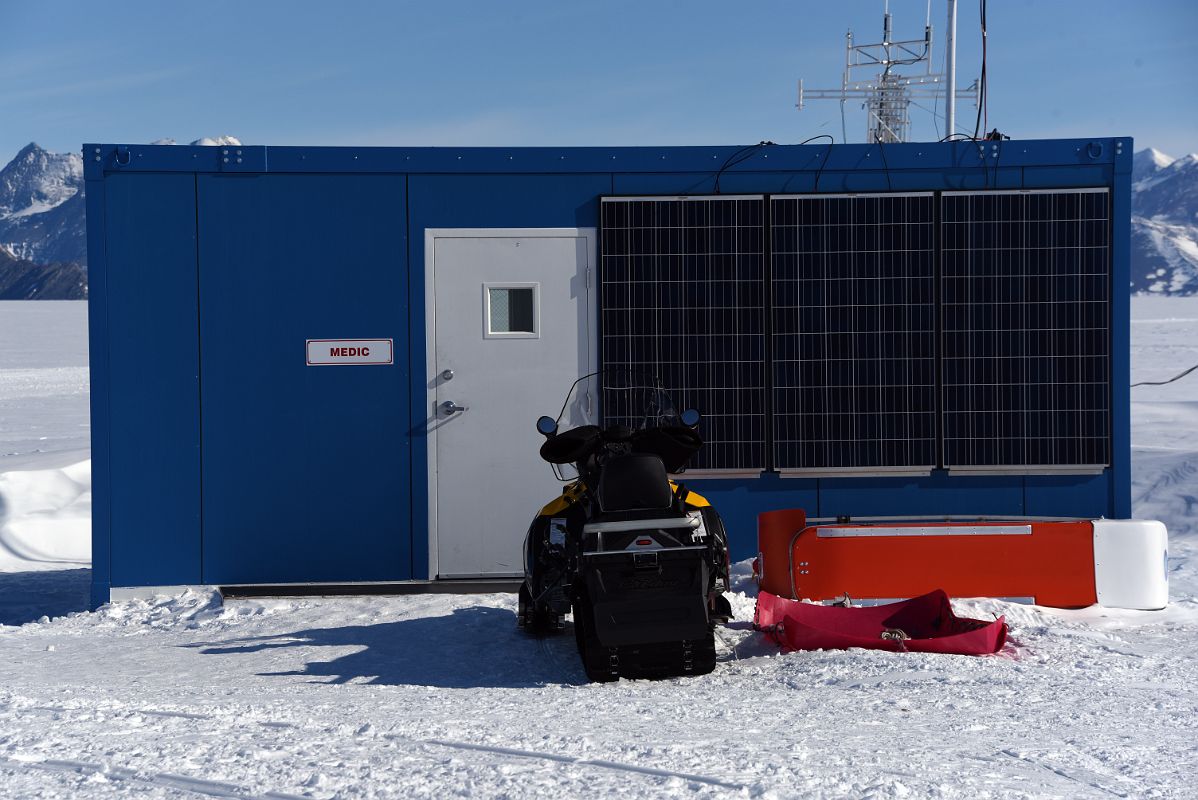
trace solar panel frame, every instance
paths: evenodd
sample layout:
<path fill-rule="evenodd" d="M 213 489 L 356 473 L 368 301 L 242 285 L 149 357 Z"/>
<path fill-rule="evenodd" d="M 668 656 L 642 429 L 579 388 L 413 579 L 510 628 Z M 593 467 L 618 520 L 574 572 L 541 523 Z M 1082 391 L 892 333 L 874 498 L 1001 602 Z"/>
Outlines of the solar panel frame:
<path fill-rule="evenodd" d="M 605 196 L 600 198 L 599 305 L 600 366 L 604 369 L 638 369 L 658 374 L 678 407 L 694 406 L 704 415 L 699 428 L 706 442 L 687 472 L 717 476 L 757 475 L 767 468 L 766 349 L 765 195 L 688 195 Z M 620 392 L 600 391 L 600 411 L 604 424 L 635 422 L 631 410 L 620 408 Z"/>
<path fill-rule="evenodd" d="M 936 194 L 932 192 L 888 192 L 771 195 L 772 287 L 773 464 L 783 475 L 806 476 L 927 475 L 938 463 L 937 429 L 936 246 Z"/>
<path fill-rule="evenodd" d="M 942 291 L 943 407 L 942 464 L 953 472 L 1092 474 L 1112 464 L 1111 386 L 1112 210 L 1109 188 L 1091 188 L 942 192 Z"/>

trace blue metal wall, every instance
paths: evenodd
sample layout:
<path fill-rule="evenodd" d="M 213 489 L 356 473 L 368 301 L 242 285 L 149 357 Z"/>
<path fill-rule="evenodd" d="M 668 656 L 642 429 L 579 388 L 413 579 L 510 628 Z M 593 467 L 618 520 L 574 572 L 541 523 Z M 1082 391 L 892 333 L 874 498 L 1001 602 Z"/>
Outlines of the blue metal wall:
<path fill-rule="evenodd" d="M 105 332 L 101 349 L 107 356 L 107 373 L 95 388 L 110 387 L 107 419 L 92 419 L 110 446 L 98 466 L 108 488 L 102 505 L 121 524 L 108 552 L 94 549 L 94 560 L 110 559 L 108 566 L 113 585 L 198 583 L 200 579 L 200 473 L 198 331 L 195 301 L 197 271 L 195 225 L 195 176 L 187 174 L 122 174 L 109 177 L 104 195 L 107 241 Z M 89 312 L 100 313 L 93 300 Z"/>
<path fill-rule="evenodd" d="M 311 338 L 395 338 L 395 348 L 406 354 L 409 313 L 405 177 L 401 175 L 197 175 L 202 446 L 202 582 L 215 584 L 344 581 L 393 581 L 411 578 L 411 474 L 407 358 L 392 367 L 311 368 L 300 358 L 299 344 Z"/>
<path fill-rule="evenodd" d="M 88 144 L 84 149 L 87 182 L 93 430 L 93 602 L 105 602 L 110 587 L 175 584 L 427 579 L 424 231 L 428 227 L 596 227 L 601 194 L 708 194 L 735 147 L 641 148 L 208 148 Z M 763 147 L 719 177 L 723 194 L 1109 187 L 1113 208 L 1112 378 L 1113 466 L 1098 476 L 961 476 L 938 472 L 923 478 L 707 479 L 688 483 L 714 500 L 728 522 L 736 559 L 753 553 L 757 512 L 800 506 L 817 515 L 986 513 L 1123 517 L 1130 516 L 1129 329 L 1130 138 L 1023 142 Z M 298 340 L 350 337 L 395 338 L 395 366 L 338 370 L 336 391 L 328 372 L 298 361 Z"/>

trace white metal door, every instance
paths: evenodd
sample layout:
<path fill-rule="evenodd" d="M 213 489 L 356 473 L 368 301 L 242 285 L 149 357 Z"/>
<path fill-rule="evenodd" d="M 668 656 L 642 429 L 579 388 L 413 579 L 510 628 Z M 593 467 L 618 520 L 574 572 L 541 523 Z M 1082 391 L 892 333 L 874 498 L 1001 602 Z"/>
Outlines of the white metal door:
<path fill-rule="evenodd" d="M 543 438 L 535 431 L 535 419 L 544 414 L 556 417 L 571 382 L 592 370 L 593 357 L 590 267 L 594 251 L 594 229 L 532 229 L 524 230 L 448 230 L 428 231 L 430 336 L 430 573 L 441 578 L 521 576 L 523 541 L 528 525 L 539 508 L 560 493 L 561 485 L 537 454 Z"/>

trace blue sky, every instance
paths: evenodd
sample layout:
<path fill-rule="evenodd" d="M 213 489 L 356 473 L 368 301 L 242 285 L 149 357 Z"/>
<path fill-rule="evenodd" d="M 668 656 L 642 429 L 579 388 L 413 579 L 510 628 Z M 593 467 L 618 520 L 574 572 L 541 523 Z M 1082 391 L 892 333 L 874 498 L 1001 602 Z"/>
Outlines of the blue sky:
<path fill-rule="evenodd" d="M 745 143 L 766 139 L 789 144 L 823 132 L 840 137 L 840 109 L 835 101 L 794 109 L 797 78 L 814 87 L 839 85 L 846 28 L 862 42 L 880 39 L 882 0 L 715 2 L 622 2 L 309 2 L 100 3 L 0 0 L 0 165 L 31 139 L 55 151 L 77 150 L 84 141 L 143 142 L 167 136 L 182 141 L 228 133 L 255 144 L 358 145 L 596 145 Z M 1125 135 L 1174 155 L 1198 150 L 1198 104 L 1193 87 L 1198 64 L 1196 0 L 1052 0 L 993 0 L 988 7 L 989 124 L 1017 138 Z M 960 85 L 977 75 L 980 61 L 977 2 L 962 0 L 958 16 Z M 897 36 L 921 37 L 927 0 L 891 0 Z M 915 139 L 939 138 L 930 113 L 915 108 Z M 849 105 L 848 140 L 864 140 L 863 112 Z M 931 1 L 937 46 L 943 42 L 945 0 Z M 972 121 L 972 105 L 958 112 Z"/>

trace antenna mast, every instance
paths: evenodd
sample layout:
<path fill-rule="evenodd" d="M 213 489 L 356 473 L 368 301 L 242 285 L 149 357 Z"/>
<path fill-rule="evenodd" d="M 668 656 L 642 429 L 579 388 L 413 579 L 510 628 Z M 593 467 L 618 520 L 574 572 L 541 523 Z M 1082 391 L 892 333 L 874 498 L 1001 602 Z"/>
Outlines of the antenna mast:
<path fill-rule="evenodd" d="M 860 99 L 867 112 L 866 141 L 887 143 L 907 141 L 910 129 L 909 106 L 919 100 L 935 100 L 943 93 L 946 97 L 946 118 L 955 121 L 955 99 L 972 99 L 976 108 L 978 100 L 978 81 L 962 91 L 955 88 L 955 0 L 949 0 L 949 70 L 947 91 L 941 86 L 946 83 L 945 75 L 932 72 L 933 29 L 930 23 L 930 6 L 923 39 L 892 41 L 892 20 L 886 0 L 884 11 L 882 42 L 873 44 L 854 44 L 852 30 L 847 31 L 845 64 L 841 87 L 837 89 L 806 89 L 800 79 L 797 108 L 803 110 L 806 100 L 840 100 L 842 116 L 842 138 L 848 141 L 844 120 L 844 104 L 851 99 Z M 862 81 L 854 78 L 862 68 L 881 69 L 875 75 Z M 924 70 L 915 74 L 900 74 L 899 67 L 918 67 L 922 65 Z M 945 133 L 956 133 L 951 127 Z"/>

